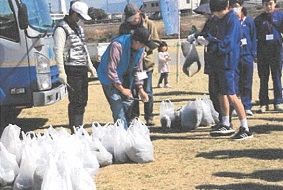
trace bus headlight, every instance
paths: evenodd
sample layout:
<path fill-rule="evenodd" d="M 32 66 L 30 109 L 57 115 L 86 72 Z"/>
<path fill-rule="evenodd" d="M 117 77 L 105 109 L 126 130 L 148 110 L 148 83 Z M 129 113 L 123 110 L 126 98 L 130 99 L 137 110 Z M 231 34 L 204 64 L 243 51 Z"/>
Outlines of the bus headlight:
<path fill-rule="evenodd" d="M 50 66 L 50 60 L 46 57 L 41 54 L 37 53 L 35 53 L 35 61 L 36 69 L 37 79 L 37 83 L 39 90 L 46 90 L 51 89 L 52 85 L 51 83 Z"/>
<path fill-rule="evenodd" d="M 49 73 L 45 74 L 39 74 L 38 72 L 37 77 L 37 82 L 39 90 L 44 90 L 51 89 L 52 85 L 51 82 L 51 78 Z"/>

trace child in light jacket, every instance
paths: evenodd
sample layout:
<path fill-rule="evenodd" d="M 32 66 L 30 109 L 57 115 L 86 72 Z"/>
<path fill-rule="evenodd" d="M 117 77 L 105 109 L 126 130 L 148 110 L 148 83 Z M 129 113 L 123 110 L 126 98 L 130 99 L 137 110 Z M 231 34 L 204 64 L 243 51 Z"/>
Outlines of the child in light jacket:
<path fill-rule="evenodd" d="M 160 74 L 160 76 L 157 87 L 160 88 L 161 88 L 162 82 L 164 78 L 164 86 L 165 88 L 169 88 L 171 87 L 168 82 L 169 66 L 168 62 L 172 61 L 171 60 L 171 58 L 168 52 L 168 46 L 166 42 L 164 41 L 162 41 L 158 49 L 158 71 Z"/>

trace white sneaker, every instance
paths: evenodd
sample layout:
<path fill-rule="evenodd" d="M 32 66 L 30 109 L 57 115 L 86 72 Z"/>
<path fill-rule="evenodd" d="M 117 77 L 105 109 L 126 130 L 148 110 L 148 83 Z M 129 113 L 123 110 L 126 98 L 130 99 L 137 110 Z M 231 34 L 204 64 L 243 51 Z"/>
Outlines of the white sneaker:
<path fill-rule="evenodd" d="M 253 116 L 253 112 L 250 110 L 244 110 L 246 111 L 246 115 L 249 116 Z"/>

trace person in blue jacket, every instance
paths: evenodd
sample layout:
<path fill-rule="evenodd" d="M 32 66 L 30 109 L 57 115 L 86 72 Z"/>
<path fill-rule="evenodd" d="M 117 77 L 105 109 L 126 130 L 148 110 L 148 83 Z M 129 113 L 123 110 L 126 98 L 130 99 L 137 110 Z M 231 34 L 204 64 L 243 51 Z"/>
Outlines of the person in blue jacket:
<path fill-rule="evenodd" d="M 208 58 L 210 63 L 210 75 L 214 82 L 213 86 L 217 92 L 222 117 L 221 124 L 216 128 L 212 129 L 210 133 L 212 136 L 225 135 L 232 135 L 235 131 L 230 125 L 229 111 L 230 103 L 232 104 L 237 112 L 241 125 L 237 134 L 232 137 L 232 140 L 242 140 L 254 137 L 253 136 L 252 131 L 249 129 L 247 119 L 243 105 L 241 101 L 236 94 L 237 86 L 235 82 L 235 76 L 237 75 L 237 71 L 240 53 L 241 29 L 241 25 L 237 17 L 234 12 L 229 10 L 229 0 L 210 0 L 210 9 L 214 16 L 212 22 L 214 23 L 207 33 L 203 36 L 207 42 L 207 50 L 209 54 Z M 198 36 L 198 41 L 200 40 Z"/>
<path fill-rule="evenodd" d="M 268 84 L 270 73 L 271 73 L 273 84 L 273 90 L 274 98 L 273 103 L 275 111 L 283 111 L 282 102 L 282 85 L 281 81 L 282 69 L 282 39 L 281 34 L 283 31 L 283 14 L 275 9 L 276 4 L 276 0 L 263 0 L 263 4 L 264 12 L 259 15 L 255 18 L 255 22 L 257 37 L 257 57 L 258 73 L 260 81 L 259 99 L 260 103 L 260 107 L 259 112 L 263 113 L 270 109 L 269 108 Z"/>
<path fill-rule="evenodd" d="M 257 43 L 256 38 L 256 34 L 255 25 L 253 19 L 247 16 L 247 11 L 245 7 L 243 7 L 243 0 L 230 0 L 230 5 L 235 13 L 238 17 L 240 21 L 241 25 L 241 33 L 240 56 L 238 70 L 239 77 L 236 77 L 236 81 L 238 84 L 238 95 L 242 102 L 245 109 L 246 115 L 253 116 L 252 107 L 252 88 L 253 80 L 254 64 L 254 60 L 256 57 Z"/>
<path fill-rule="evenodd" d="M 151 38 L 149 31 L 145 27 L 140 27 L 135 30 L 133 34 L 122 35 L 112 40 L 110 44 L 102 56 L 101 61 L 98 67 L 98 78 L 102 86 L 104 93 L 109 104 L 111 109 L 113 118 L 115 123 L 119 119 L 123 121 L 124 127 L 126 130 L 130 123 L 130 119 L 131 109 L 133 102 L 133 98 L 132 91 L 134 88 L 139 90 L 138 92 L 139 96 L 143 102 L 148 102 L 148 97 L 147 93 L 143 90 L 143 79 L 147 78 L 146 73 L 143 69 L 144 46 L 147 46 L 153 49 L 157 47 Z"/>

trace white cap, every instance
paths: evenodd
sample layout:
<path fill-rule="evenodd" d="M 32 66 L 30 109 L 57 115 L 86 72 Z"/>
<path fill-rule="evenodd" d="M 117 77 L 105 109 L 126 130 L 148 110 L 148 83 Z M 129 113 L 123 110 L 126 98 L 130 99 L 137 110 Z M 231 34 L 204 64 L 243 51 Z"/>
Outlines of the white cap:
<path fill-rule="evenodd" d="M 73 3 L 71 7 L 71 9 L 75 12 L 79 14 L 86 20 L 91 20 L 91 18 L 88 14 L 88 8 L 87 4 L 84 3 L 79 1 L 77 1 Z"/>

